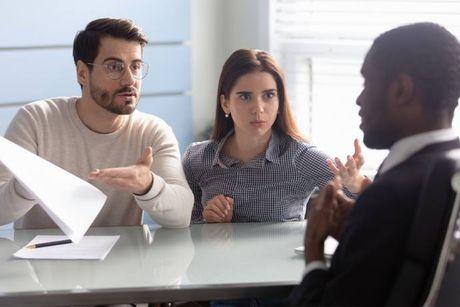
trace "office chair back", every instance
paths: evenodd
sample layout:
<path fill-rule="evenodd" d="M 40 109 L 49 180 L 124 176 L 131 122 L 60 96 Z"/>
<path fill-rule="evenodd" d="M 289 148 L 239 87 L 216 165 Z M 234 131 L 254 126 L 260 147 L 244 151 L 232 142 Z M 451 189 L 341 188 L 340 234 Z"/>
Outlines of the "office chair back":
<path fill-rule="evenodd" d="M 460 201 L 460 171 L 453 176 L 452 185 L 457 194 L 454 206 L 448 228 L 446 234 L 431 288 L 424 306 L 460 306 L 460 295 L 459 291 L 460 287 L 460 232 L 460 219 L 459 215 Z"/>
<path fill-rule="evenodd" d="M 401 269 L 396 279 L 387 301 L 387 306 L 404 306 L 423 305 L 426 301 L 432 286 L 444 241 L 451 232 L 451 228 L 456 219 L 459 205 L 459 199 L 455 197 L 456 193 L 452 187 L 451 181 L 455 173 L 460 171 L 460 150 L 453 150 L 442 156 L 429 166 L 430 170 L 424 181 L 420 196 L 417 210 L 408 240 L 406 252 Z"/>

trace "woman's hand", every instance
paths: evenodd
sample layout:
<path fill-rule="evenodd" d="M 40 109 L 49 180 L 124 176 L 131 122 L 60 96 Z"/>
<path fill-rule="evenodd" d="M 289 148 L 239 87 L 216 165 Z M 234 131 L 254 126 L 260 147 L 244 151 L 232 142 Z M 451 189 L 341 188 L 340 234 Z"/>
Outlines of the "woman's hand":
<path fill-rule="evenodd" d="M 204 207 L 202 215 L 206 222 L 213 223 L 230 223 L 233 215 L 233 206 L 234 202 L 232 198 L 221 194 L 214 197 L 207 202 L 205 207 Z"/>
<path fill-rule="evenodd" d="M 347 157 L 347 161 L 344 165 L 341 160 L 336 157 L 333 162 L 330 158 L 327 162 L 329 169 L 337 176 L 341 176 L 343 185 L 351 192 L 356 194 L 361 192 L 366 184 L 367 187 L 369 179 L 360 173 L 360 170 L 364 163 L 364 158 L 361 147 L 358 140 L 356 138 L 354 141 L 354 153 L 352 156 L 348 155 Z"/>

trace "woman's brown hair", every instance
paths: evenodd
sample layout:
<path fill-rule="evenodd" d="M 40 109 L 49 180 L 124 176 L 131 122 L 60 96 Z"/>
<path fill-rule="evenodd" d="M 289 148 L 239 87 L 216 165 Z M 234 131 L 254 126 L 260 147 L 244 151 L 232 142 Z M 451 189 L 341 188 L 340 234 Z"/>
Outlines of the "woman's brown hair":
<path fill-rule="evenodd" d="M 228 100 L 232 88 L 240 77 L 246 74 L 254 72 L 266 72 L 271 74 L 276 82 L 279 102 L 278 114 L 272 128 L 279 133 L 287 135 L 299 141 L 306 141 L 298 129 L 293 118 L 286 90 L 283 72 L 271 55 L 264 51 L 252 49 L 239 49 L 232 54 L 227 60 L 224 65 L 219 80 L 216 103 L 216 112 L 213 132 L 211 138 L 215 140 L 221 140 L 234 126 L 232 118 L 226 118 L 220 103 L 220 98 L 222 94 Z"/>

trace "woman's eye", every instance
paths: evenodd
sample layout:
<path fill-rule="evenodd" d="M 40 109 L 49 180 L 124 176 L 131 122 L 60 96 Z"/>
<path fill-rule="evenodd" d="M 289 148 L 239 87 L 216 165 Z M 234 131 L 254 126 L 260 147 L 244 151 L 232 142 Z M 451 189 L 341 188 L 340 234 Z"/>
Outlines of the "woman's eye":
<path fill-rule="evenodd" d="M 266 92 L 266 97 L 270 99 L 276 96 L 274 92 L 268 92 L 267 94 Z"/>
<path fill-rule="evenodd" d="M 246 101 L 250 99 L 250 94 L 248 94 L 242 93 L 244 94 L 240 94 L 239 97 L 240 99 Z"/>

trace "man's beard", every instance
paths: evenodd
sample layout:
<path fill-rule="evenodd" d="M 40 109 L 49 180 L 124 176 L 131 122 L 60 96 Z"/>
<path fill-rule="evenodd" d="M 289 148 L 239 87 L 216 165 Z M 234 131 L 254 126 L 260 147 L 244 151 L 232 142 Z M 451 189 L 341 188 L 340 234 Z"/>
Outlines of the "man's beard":
<path fill-rule="evenodd" d="M 93 100 L 101 107 L 114 114 L 122 115 L 131 114 L 135 110 L 139 100 L 138 96 L 134 97 L 134 100 L 130 103 L 124 103 L 117 105 L 115 101 L 116 95 L 120 93 L 127 92 L 136 92 L 135 88 L 129 87 L 124 87 L 119 89 L 112 93 L 102 88 L 98 87 L 94 85 L 90 82 L 90 94 Z"/>

